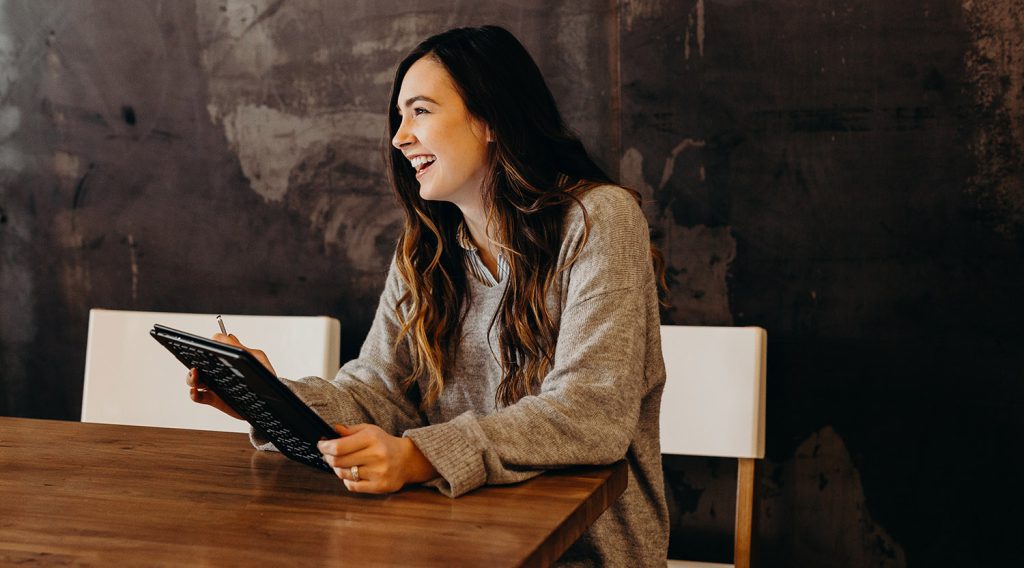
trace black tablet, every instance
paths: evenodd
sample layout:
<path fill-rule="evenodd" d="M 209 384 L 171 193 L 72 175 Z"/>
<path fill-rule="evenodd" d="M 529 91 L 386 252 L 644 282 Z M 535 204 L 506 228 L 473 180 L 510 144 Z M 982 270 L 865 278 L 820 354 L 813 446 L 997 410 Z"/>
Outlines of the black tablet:
<path fill-rule="evenodd" d="M 251 354 L 243 349 L 163 326 L 155 324 L 150 334 L 188 368 L 197 368 L 200 380 L 277 447 L 284 455 L 296 461 L 330 472 L 331 468 L 324 461 L 315 444 L 322 438 L 335 439 L 340 435 L 293 393 Z"/>

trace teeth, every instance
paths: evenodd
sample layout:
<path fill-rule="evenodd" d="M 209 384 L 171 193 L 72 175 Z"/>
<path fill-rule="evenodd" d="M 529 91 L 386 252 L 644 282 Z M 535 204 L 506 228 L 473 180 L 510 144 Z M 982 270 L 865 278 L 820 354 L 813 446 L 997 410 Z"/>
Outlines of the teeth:
<path fill-rule="evenodd" d="M 436 161 L 436 156 L 431 155 L 429 156 L 425 156 L 421 155 L 415 157 L 410 160 L 412 167 L 417 170 L 421 170 L 423 166 L 429 163 Z"/>

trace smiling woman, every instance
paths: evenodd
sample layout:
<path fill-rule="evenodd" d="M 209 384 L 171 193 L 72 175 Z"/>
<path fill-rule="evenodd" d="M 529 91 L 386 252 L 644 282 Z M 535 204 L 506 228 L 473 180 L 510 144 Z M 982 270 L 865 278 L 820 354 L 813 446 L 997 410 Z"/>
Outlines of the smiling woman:
<path fill-rule="evenodd" d="M 374 322 L 358 358 L 345 364 L 332 380 L 310 377 L 282 381 L 343 435 L 320 444 L 324 459 L 352 492 L 395 492 L 408 483 L 428 483 L 453 498 L 485 484 L 515 483 L 559 467 L 627 461 L 630 475 L 626 491 L 560 559 L 562 565 L 665 565 L 669 519 L 664 497 L 658 431 L 660 399 L 665 377 L 659 333 L 658 261 L 636 193 L 613 184 L 566 127 L 536 64 L 520 43 L 504 28 L 488 27 L 454 29 L 425 40 L 398 65 L 389 107 L 390 149 L 387 158 L 393 188 L 405 220 Z M 205 392 L 194 400 L 225 409 L 214 393 Z M 257 447 L 274 449 L 254 431 Z M 198 376 L 189 374 L 190 386 L 202 388 Z M 216 339 L 240 345 L 233 337 L 218 335 Z"/>

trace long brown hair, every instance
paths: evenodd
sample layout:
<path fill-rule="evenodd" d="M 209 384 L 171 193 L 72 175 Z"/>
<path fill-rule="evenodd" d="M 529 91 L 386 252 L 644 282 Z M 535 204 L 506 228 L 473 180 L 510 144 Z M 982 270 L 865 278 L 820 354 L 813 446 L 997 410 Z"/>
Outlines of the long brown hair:
<path fill-rule="evenodd" d="M 422 57 L 432 57 L 446 68 L 469 112 L 489 127 L 495 143 L 489 145 L 489 169 L 482 188 L 488 226 L 509 265 L 509 280 L 491 326 L 497 326 L 498 356 L 503 375 L 495 395 L 495 406 L 507 406 L 536 391 L 551 366 L 559 329 L 548 308 L 548 297 L 563 267 L 556 266 L 562 239 L 562 226 L 566 211 L 588 188 L 613 181 L 594 163 L 579 140 L 566 127 L 542 75 L 527 51 L 511 33 L 498 26 L 453 29 L 422 41 L 397 67 L 389 107 L 389 135 L 393 139 L 402 121 L 397 109 L 400 87 L 409 68 Z M 408 389 L 425 377 L 427 386 L 420 396 L 422 410 L 434 405 L 443 390 L 446 373 L 458 347 L 459 332 L 470 302 L 464 252 L 457 243 L 456 232 L 463 218 L 460 210 L 450 202 L 422 200 L 413 172 L 401 151 L 391 146 L 386 158 L 393 187 L 406 218 L 396 251 L 397 267 L 408 289 L 394 308 L 403 326 L 398 339 L 413 338 L 412 371 L 405 384 Z"/>

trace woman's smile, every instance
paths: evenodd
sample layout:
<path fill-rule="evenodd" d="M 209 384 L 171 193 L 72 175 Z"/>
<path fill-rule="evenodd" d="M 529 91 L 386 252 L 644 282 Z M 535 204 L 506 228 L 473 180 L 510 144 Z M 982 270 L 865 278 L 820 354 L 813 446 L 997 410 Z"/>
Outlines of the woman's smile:
<path fill-rule="evenodd" d="M 437 157 L 432 155 L 425 155 L 421 154 L 410 158 L 411 165 L 416 171 L 416 178 L 420 179 L 433 164 L 437 159 Z"/>

